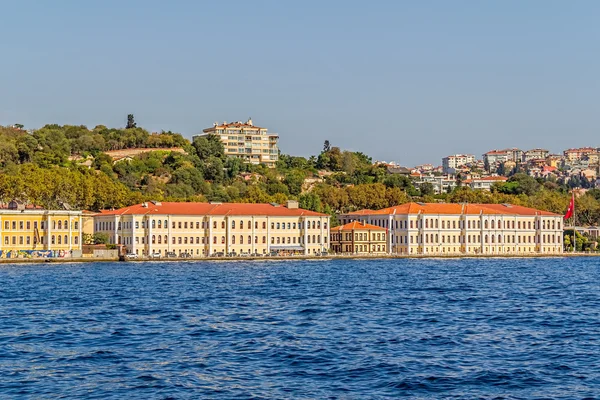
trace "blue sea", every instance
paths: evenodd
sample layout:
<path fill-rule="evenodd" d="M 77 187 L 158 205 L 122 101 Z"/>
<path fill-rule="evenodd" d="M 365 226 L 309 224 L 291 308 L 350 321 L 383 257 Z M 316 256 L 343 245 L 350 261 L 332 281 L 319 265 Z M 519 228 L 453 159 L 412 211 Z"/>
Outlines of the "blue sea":
<path fill-rule="evenodd" d="M 442 259 L 203 262 L 179 262 L 0 265 L 0 399 L 399 399 L 600 399 L 600 259 L 590 258 L 538 259 Z"/>

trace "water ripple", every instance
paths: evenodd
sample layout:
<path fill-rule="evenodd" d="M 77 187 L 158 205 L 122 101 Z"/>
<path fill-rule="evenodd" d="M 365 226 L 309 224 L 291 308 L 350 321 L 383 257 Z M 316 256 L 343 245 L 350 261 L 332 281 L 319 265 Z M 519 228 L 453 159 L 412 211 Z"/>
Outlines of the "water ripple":
<path fill-rule="evenodd" d="M 418 399 L 592 399 L 600 396 L 600 284 L 600 268 L 594 259 L 560 258 L 553 259 L 367 260 L 237 262 L 134 263 L 0 266 L 0 398 L 183 399 L 209 398 L 298 399 L 380 399 L 404 397 Z"/>

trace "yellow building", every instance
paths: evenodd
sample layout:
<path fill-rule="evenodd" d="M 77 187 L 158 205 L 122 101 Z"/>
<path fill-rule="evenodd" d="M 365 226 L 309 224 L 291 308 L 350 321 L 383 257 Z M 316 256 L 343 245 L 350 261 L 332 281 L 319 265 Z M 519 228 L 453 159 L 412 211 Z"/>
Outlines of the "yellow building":
<path fill-rule="evenodd" d="M 225 122 L 222 124 L 215 123 L 213 127 L 209 128 L 203 130 L 203 134 L 193 136 L 194 139 L 212 134 L 219 136 L 223 142 L 226 156 L 240 158 L 246 162 L 253 164 L 263 164 L 269 167 L 275 167 L 279 155 L 278 142 L 279 136 L 276 134 L 268 134 L 266 128 L 254 126 L 250 118 L 247 122 L 239 122 L 229 123 Z"/>
<path fill-rule="evenodd" d="M 372 225 L 357 221 L 353 221 L 343 225 L 332 229 L 331 236 L 331 250 L 336 253 L 369 254 L 383 254 L 387 253 L 386 229 L 378 226 Z"/>
<path fill-rule="evenodd" d="M 14 201 L 9 203 L 7 207 L 0 207 L 0 230 L 1 234 L 0 245 L 0 253 L 3 258 L 26 257 L 58 257 L 71 256 L 73 252 L 81 250 L 82 236 L 81 237 L 82 215 L 81 211 L 59 210 L 50 210 L 29 206 L 25 206 Z"/>
<path fill-rule="evenodd" d="M 427 203 L 408 203 L 380 210 L 362 210 L 340 216 L 341 223 L 346 223 L 356 220 L 388 229 L 387 247 L 391 254 L 435 255 L 461 254 L 480 255 L 529 254 L 559 254 L 563 252 L 563 216 L 540 210 L 508 204 L 449 204 Z"/>
<path fill-rule="evenodd" d="M 327 250 L 329 246 L 329 215 L 298 208 L 298 203 L 290 200 L 286 206 L 270 204 L 149 202 L 114 210 L 101 212 L 94 217 L 94 231 L 108 234 L 110 243 L 125 245 L 126 251 L 143 256 L 166 256 L 170 254 L 193 257 L 220 256 L 228 254 L 245 255 L 264 255 L 273 253 L 310 255 L 317 254 Z"/>

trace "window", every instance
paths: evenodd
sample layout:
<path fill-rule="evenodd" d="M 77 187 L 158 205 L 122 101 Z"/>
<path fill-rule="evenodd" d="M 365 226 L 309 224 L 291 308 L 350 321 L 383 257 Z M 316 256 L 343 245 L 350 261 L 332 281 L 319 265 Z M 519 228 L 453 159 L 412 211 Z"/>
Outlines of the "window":
<path fill-rule="evenodd" d="M 162 242 L 162 237 L 160 234 L 157 239 L 158 239 L 158 244 L 161 244 Z M 153 239 L 154 241 L 154 236 Z"/>
<path fill-rule="evenodd" d="M 187 229 L 188 229 L 188 223 L 186 220 L 184 223 L 184 228 Z"/>
<path fill-rule="evenodd" d="M 74 224 L 74 229 L 77 230 L 79 229 L 78 221 L 75 221 Z M 37 222 L 34 222 L 34 228 L 37 228 Z"/>
<path fill-rule="evenodd" d="M 262 243 L 265 244 L 266 244 L 266 236 L 263 236 L 262 239 Z"/>
<path fill-rule="evenodd" d="M 172 239 L 172 244 L 176 244 L 176 239 L 174 236 Z"/>
<path fill-rule="evenodd" d="M 182 244 L 182 238 L 180 237 L 178 237 L 178 244 Z"/>
<path fill-rule="evenodd" d="M 178 223 L 178 229 L 182 229 L 182 223 L 180 220 Z"/>
<path fill-rule="evenodd" d="M 156 239 L 155 235 L 152 235 L 152 244 L 155 244 L 156 243 Z"/>
<path fill-rule="evenodd" d="M 225 229 L 225 221 L 222 221 L 221 226 L 222 229 Z"/>
<path fill-rule="evenodd" d="M 9 238 L 10 237 L 6 236 L 4 242 L 5 245 L 9 245 Z"/>
<path fill-rule="evenodd" d="M 79 240 L 78 236 L 75 236 L 74 239 L 74 244 L 77 244 L 75 245 L 79 244 Z"/>
<path fill-rule="evenodd" d="M 266 224 L 267 226 L 266 222 L 263 222 L 262 225 L 262 229 L 266 229 Z"/>
<path fill-rule="evenodd" d="M 236 244 L 235 236 L 232 236 L 231 241 L 232 244 Z"/>
<path fill-rule="evenodd" d="M 66 235 L 64 235 L 64 244 L 68 244 L 69 243 L 68 238 L 68 236 Z"/>
<path fill-rule="evenodd" d="M 7 221 L 5 221 L 4 228 L 5 230 L 9 230 L 9 222 Z"/>
<path fill-rule="evenodd" d="M 12 239 L 12 244 L 15 245 L 16 245 L 16 236 L 13 236 Z"/>
<path fill-rule="evenodd" d="M 184 244 L 188 244 L 188 237 L 184 237 Z"/>
<path fill-rule="evenodd" d="M 58 244 L 62 244 L 61 241 L 62 238 L 61 235 L 58 235 L 57 239 L 58 237 Z M 59 222 L 60 224 L 60 221 Z"/>
<path fill-rule="evenodd" d="M 222 236 L 221 239 L 221 243 L 224 244 L 225 244 L 225 236 Z"/>
<path fill-rule="evenodd" d="M 231 228 L 234 229 L 235 229 L 236 225 L 234 220 L 232 220 L 231 224 Z"/>
<path fill-rule="evenodd" d="M 67 220 L 64 220 L 64 229 L 68 229 L 68 225 L 69 227 L 68 222 Z"/>
<path fill-rule="evenodd" d="M 216 229 L 217 227 L 217 223 L 215 220 L 213 223 L 213 228 Z"/>
<path fill-rule="evenodd" d="M 196 229 L 200 229 L 200 222 L 197 221 L 196 224 Z"/>
<path fill-rule="evenodd" d="M 213 244 L 217 244 L 217 237 L 215 237 L 217 236 L 213 237 Z"/>
<path fill-rule="evenodd" d="M 31 229 L 31 223 L 32 222 L 28 221 L 26 223 L 26 229 L 29 229 L 27 230 Z"/>
<path fill-rule="evenodd" d="M 244 229 L 244 221 L 240 221 L 240 229 Z"/>
<path fill-rule="evenodd" d="M 24 240 L 23 236 L 20 236 L 19 239 L 19 244 L 22 245 L 24 244 Z"/>
<path fill-rule="evenodd" d="M 152 220 L 151 223 L 152 230 L 153 229 L 155 229 L 156 225 L 156 220 Z"/>
<path fill-rule="evenodd" d="M 240 244 L 243 244 L 244 243 L 244 239 L 242 235 L 240 235 Z"/>

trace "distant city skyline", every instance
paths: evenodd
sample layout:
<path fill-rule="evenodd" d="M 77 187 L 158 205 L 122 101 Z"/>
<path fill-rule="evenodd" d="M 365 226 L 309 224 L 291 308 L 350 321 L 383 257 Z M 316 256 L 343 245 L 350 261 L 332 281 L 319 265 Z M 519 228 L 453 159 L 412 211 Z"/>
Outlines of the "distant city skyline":
<path fill-rule="evenodd" d="M 172 130 L 190 138 L 216 122 L 252 119 L 280 136 L 279 146 L 284 154 L 308 156 L 319 154 L 325 139 L 338 148 L 364 152 L 376 160 L 394 161 L 407 166 L 430 163 L 439 165 L 443 157 L 461 152 L 480 156 L 488 150 L 516 147 L 526 150 L 542 146 L 554 154 L 571 147 L 596 146 L 599 131 L 600 55 L 593 51 L 600 40 L 600 3 L 592 1 L 473 2 L 469 1 L 392 2 L 382 1 L 370 4 L 354 1 L 284 3 L 272 1 L 206 3 L 183 0 L 177 2 L 108 0 L 100 3 L 68 0 L 57 3 L 37 1 L 8 2 L 3 8 L 5 18 L 0 26 L 4 59 L 0 84 L 0 125 L 19 123 L 35 129 L 47 123 L 125 126 L 127 113 L 133 113 L 139 125 L 151 131 Z"/>

